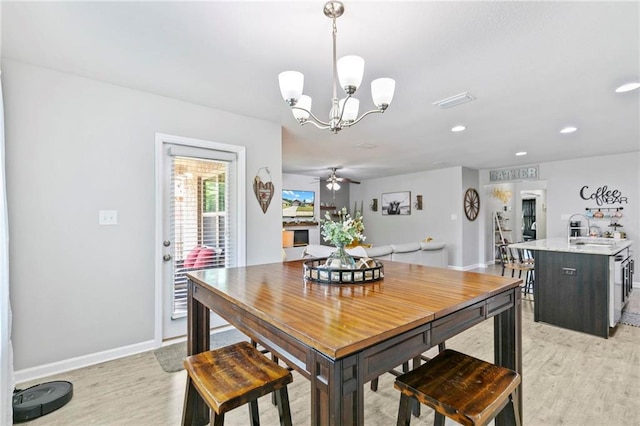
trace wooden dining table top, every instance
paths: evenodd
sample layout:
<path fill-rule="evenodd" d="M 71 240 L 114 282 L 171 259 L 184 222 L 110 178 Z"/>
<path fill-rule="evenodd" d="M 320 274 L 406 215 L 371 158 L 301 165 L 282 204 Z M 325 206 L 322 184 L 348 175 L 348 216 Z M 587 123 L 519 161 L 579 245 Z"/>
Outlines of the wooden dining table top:
<path fill-rule="evenodd" d="M 303 277 L 303 260 L 231 268 L 209 269 L 189 272 L 189 278 L 238 307 L 240 312 L 247 311 L 332 359 L 338 359 L 469 306 L 520 285 L 521 279 L 478 273 L 452 270 L 384 260 L 384 280 L 365 284 L 328 284 L 305 281 Z"/>

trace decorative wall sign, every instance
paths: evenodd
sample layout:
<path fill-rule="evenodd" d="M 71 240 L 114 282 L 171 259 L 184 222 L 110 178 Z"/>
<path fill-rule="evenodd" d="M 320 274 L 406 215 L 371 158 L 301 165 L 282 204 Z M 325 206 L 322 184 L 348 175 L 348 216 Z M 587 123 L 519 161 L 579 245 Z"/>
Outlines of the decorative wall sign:
<path fill-rule="evenodd" d="M 594 200 L 597 205 L 609 204 L 628 203 L 627 197 L 623 196 L 619 190 L 611 190 L 605 185 L 594 190 L 590 190 L 588 186 L 584 185 L 579 192 L 581 198 L 585 200 Z"/>
<path fill-rule="evenodd" d="M 271 176 L 268 167 L 261 167 L 258 171 L 253 183 L 253 189 L 257 199 L 263 212 L 266 213 L 275 192 L 275 188 L 271 180 Z M 261 170 L 265 170 L 268 177 L 268 181 L 264 183 L 261 179 L 259 175 Z"/>
<path fill-rule="evenodd" d="M 465 193 L 463 203 L 464 201 L 464 211 L 466 216 L 468 220 L 473 221 L 477 218 L 480 208 L 480 201 L 478 192 L 473 188 L 469 188 Z"/>
<path fill-rule="evenodd" d="M 505 181 L 524 180 L 528 180 L 539 179 L 539 166 L 528 166 L 524 167 L 516 168 L 493 170 L 489 171 L 489 176 L 490 182 L 500 182 Z"/>
<path fill-rule="evenodd" d="M 381 198 L 382 208 L 382 215 L 411 215 L 410 191 L 403 191 L 405 192 L 383 193 Z"/>

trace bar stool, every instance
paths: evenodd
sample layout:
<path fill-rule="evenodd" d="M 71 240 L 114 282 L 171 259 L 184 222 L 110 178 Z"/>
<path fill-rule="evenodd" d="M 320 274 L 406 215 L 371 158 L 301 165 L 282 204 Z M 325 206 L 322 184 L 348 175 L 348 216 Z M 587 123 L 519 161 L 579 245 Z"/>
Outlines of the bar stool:
<path fill-rule="evenodd" d="M 520 375 L 509 369 L 486 362 L 453 350 L 447 349 L 420 367 L 398 377 L 393 386 L 401 392 L 397 426 L 409 426 L 411 417 L 411 400 L 414 399 L 436 410 L 434 425 L 444 425 L 444 415 L 463 425 L 485 425 L 498 415 L 507 405 L 512 409 L 517 426 L 521 426 L 517 401 L 517 389 L 521 382 Z"/>
<path fill-rule="evenodd" d="M 188 374 L 182 424 L 191 423 L 186 417 L 192 410 L 188 405 L 192 399 L 188 397 L 195 391 L 203 398 L 211 410 L 211 425 L 220 426 L 224 425 L 224 413 L 249 402 L 250 425 L 260 425 L 257 398 L 275 392 L 281 425 L 292 426 L 287 387 L 293 380 L 290 372 L 267 358 L 248 342 L 244 341 L 232 345 L 190 356 L 184 360 L 184 366 Z"/>

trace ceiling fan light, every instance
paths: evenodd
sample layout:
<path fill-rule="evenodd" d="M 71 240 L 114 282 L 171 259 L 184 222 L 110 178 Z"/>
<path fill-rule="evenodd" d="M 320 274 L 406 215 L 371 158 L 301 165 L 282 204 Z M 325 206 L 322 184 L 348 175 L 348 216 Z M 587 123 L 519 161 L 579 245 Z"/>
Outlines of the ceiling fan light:
<path fill-rule="evenodd" d="M 335 191 L 339 190 L 342 187 L 336 182 L 330 182 L 326 185 L 327 189 Z"/>
<path fill-rule="evenodd" d="M 290 105 L 295 105 L 301 96 L 302 94 L 304 82 L 304 76 L 301 72 L 295 71 L 285 71 L 278 74 L 279 85 L 282 97 Z"/>
<path fill-rule="evenodd" d="M 339 107 L 342 112 L 343 110 L 342 116 L 342 120 L 346 122 L 350 122 L 355 121 L 358 115 L 359 109 L 359 100 L 355 98 L 351 97 L 352 98 L 344 98 L 339 101 Z"/>
<path fill-rule="evenodd" d="M 393 98 L 395 90 L 395 80 L 390 78 L 379 78 L 371 81 L 371 90 L 373 102 L 375 106 L 381 109 L 386 109 L 391 102 Z"/>
<path fill-rule="evenodd" d="M 298 108 L 292 108 L 292 112 L 295 118 L 300 122 L 306 121 L 309 117 L 309 112 L 312 106 L 312 98 L 306 95 L 302 95 L 299 99 L 295 106 Z M 299 108 L 303 108 L 305 110 L 299 109 Z"/>
<path fill-rule="evenodd" d="M 347 94 L 353 94 L 361 84 L 363 78 L 365 62 L 363 58 L 355 55 L 349 55 L 341 58 L 337 61 L 337 71 L 340 84 Z"/>
<path fill-rule="evenodd" d="M 614 90 L 617 93 L 622 93 L 631 91 L 640 88 L 640 83 L 636 82 L 632 82 L 620 86 Z"/>

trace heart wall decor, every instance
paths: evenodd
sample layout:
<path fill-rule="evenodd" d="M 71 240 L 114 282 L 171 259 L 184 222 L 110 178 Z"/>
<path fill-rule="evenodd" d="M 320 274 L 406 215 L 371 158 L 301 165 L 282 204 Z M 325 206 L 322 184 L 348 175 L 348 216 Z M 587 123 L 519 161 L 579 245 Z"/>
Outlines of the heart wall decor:
<path fill-rule="evenodd" d="M 268 167 L 264 167 L 259 169 L 253 183 L 253 189 L 257 199 L 263 212 L 266 213 L 275 192 L 275 188 L 271 180 L 271 176 Z M 259 174 L 262 169 L 266 170 L 269 177 L 269 181 L 263 182 L 260 177 Z"/>

